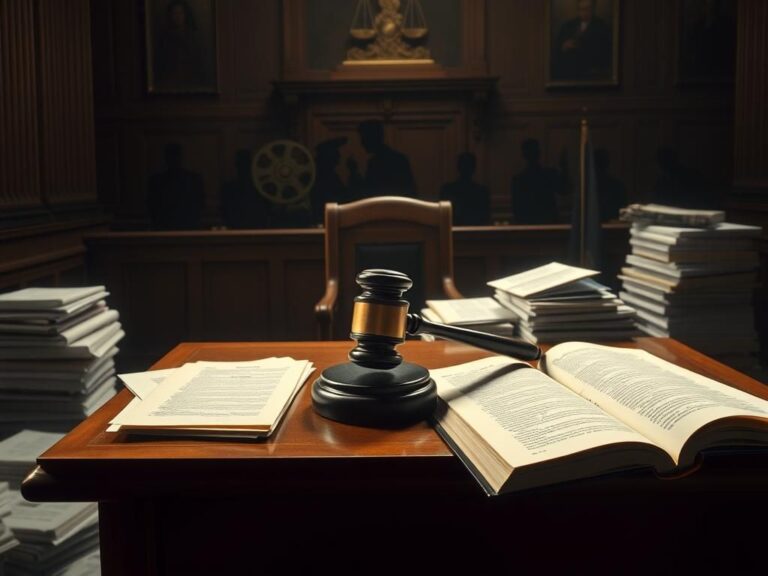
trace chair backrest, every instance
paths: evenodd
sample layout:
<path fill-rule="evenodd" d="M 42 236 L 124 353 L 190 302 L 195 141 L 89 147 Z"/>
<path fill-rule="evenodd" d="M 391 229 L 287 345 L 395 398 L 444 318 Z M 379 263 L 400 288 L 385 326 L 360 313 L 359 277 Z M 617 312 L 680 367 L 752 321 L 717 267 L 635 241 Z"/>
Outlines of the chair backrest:
<path fill-rule="evenodd" d="M 338 292 L 331 326 L 323 336 L 338 339 L 349 338 L 353 300 L 360 292 L 355 280 L 356 273 L 368 268 L 394 269 L 409 274 L 415 285 L 404 295 L 411 305 L 409 310 L 419 312 L 427 298 L 459 297 L 453 285 L 452 207 L 449 202 L 428 202 L 403 197 L 383 196 L 344 204 L 328 203 L 325 209 L 325 261 L 327 286 L 334 284 Z"/>

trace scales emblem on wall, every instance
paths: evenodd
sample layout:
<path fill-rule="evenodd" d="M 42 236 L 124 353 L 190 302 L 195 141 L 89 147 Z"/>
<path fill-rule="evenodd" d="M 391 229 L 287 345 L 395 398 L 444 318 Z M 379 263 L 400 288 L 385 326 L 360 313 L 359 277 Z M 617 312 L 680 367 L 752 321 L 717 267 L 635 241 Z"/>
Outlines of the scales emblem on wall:
<path fill-rule="evenodd" d="M 345 65 L 402 63 L 415 64 L 434 64 L 428 48 L 423 45 L 428 34 L 426 20 L 419 0 L 406 0 L 402 13 L 400 0 L 378 0 L 379 12 L 374 15 L 373 0 L 358 0 L 353 18 L 350 34 L 356 45 L 348 50 Z"/>

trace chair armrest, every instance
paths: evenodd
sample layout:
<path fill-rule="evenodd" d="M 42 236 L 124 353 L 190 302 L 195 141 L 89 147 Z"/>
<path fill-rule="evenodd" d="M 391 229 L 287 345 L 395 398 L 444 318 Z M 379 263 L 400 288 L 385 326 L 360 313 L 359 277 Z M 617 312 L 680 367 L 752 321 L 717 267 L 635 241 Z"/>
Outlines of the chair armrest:
<path fill-rule="evenodd" d="M 455 286 L 454 282 L 452 277 L 443 277 L 442 281 L 444 293 L 451 299 L 459 299 L 464 297 L 458 290 Z"/>
<path fill-rule="evenodd" d="M 335 279 L 327 280 L 325 293 L 322 297 L 315 305 L 315 314 L 318 325 L 318 338 L 327 340 L 331 338 L 331 334 L 334 314 L 336 307 L 338 292 L 338 285 Z"/>

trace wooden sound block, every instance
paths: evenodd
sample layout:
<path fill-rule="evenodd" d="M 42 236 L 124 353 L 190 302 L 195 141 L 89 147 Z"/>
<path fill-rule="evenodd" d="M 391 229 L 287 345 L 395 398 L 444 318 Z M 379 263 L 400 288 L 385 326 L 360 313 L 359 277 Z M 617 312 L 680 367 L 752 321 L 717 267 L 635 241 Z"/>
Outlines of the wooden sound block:
<path fill-rule="evenodd" d="M 437 401 L 436 386 L 425 367 L 405 362 L 391 369 L 367 368 L 351 362 L 328 367 L 312 385 L 312 400 L 315 411 L 326 418 L 345 423 L 371 427 L 394 428 L 407 426 L 426 419 L 434 413 Z"/>

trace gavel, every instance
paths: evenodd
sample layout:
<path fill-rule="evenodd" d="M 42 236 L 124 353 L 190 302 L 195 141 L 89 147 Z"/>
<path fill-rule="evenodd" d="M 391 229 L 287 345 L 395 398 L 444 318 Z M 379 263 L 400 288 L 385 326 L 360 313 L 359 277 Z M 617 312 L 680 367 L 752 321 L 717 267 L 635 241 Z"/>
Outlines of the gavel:
<path fill-rule="evenodd" d="M 363 293 L 355 298 L 350 336 L 357 344 L 348 354 L 350 362 L 332 366 L 324 370 L 312 386 L 312 398 L 314 409 L 324 417 L 341 422 L 372 427 L 396 427 L 405 426 L 430 417 L 435 411 L 437 400 L 436 386 L 425 367 L 405 362 L 395 347 L 405 341 L 407 335 L 429 334 L 465 343 L 494 352 L 526 360 L 537 360 L 541 354 L 539 347 L 524 341 L 454 326 L 429 321 L 416 314 L 408 313 L 409 303 L 402 296 L 413 284 L 410 278 L 401 272 L 379 269 L 361 271 L 355 278 Z"/>

